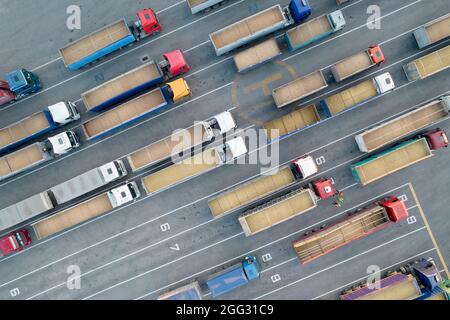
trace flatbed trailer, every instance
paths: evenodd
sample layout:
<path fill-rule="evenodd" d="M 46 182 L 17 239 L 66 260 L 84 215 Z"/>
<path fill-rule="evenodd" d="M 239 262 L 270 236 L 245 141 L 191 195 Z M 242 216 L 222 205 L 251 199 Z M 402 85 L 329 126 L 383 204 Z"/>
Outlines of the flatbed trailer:
<path fill-rule="evenodd" d="M 246 236 L 250 236 L 265 230 L 275 225 L 279 224 L 308 211 L 314 209 L 317 205 L 317 197 L 311 189 L 310 188 L 297 190 L 263 205 L 248 211 L 239 217 L 239 221 L 243 229 Z"/>
<path fill-rule="evenodd" d="M 450 67 L 450 45 L 447 46 L 415 60 L 403 66 L 404 71 L 407 77 L 408 81 L 414 81 L 427 78 L 428 77 L 438 73 Z"/>
<path fill-rule="evenodd" d="M 270 121 L 263 124 L 263 128 L 267 130 L 267 136 L 269 141 L 283 138 L 305 129 L 318 123 L 322 120 L 321 119 L 314 104 L 312 104 L 305 107 L 295 110 L 288 114 L 279 118 Z M 274 131 L 278 129 L 278 132 Z"/>
<path fill-rule="evenodd" d="M 187 3 L 190 9 L 192 14 L 201 13 L 199 12 L 207 11 L 214 7 L 219 5 L 226 0 L 186 0 Z"/>
<path fill-rule="evenodd" d="M 432 21 L 427 23 L 415 30 L 413 34 L 418 44 L 419 48 L 423 48 L 430 45 L 442 40 L 450 36 L 450 13 L 447 14 Z"/>
<path fill-rule="evenodd" d="M 328 87 L 328 85 L 321 70 L 319 70 L 297 79 L 273 90 L 272 95 L 275 101 L 278 108 L 281 108 L 291 103 L 295 102 L 320 91 Z"/>
<path fill-rule="evenodd" d="M 282 54 L 281 50 L 274 38 L 272 38 L 257 45 L 247 49 L 237 54 L 233 58 L 235 64 L 239 73 L 243 73 L 257 67 L 274 59 Z"/>
<path fill-rule="evenodd" d="M 202 300 L 202 295 L 200 286 L 198 282 L 194 282 L 192 283 L 184 286 L 173 290 L 164 294 L 160 295 L 157 299 L 158 300 Z"/>
<path fill-rule="evenodd" d="M 389 121 L 381 124 L 362 133 L 355 136 L 355 139 L 361 152 L 372 152 L 410 134 L 433 124 L 448 117 L 450 113 L 450 96 L 446 96 L 426 104 Z"/>

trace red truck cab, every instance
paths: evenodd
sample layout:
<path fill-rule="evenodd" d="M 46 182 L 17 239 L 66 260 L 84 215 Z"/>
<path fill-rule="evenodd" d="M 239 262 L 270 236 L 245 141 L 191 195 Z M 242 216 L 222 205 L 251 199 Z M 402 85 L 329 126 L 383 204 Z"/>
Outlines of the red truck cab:
<path fill-rule="evenodd" d="M 397 198 L 391 196 L 379 202 L 379 205 L 385 208 L 390 221 L 395 222 L 397 222 L 406 219 L 408 216 L 408 210 L 404 202 Z"/>
<path fill-rule="evenodd" d="M 10 89 L 8 84 L 6 81 L 0 80 L 0 105 L 1 105 L 14 101 L 16 98 L 14 94 Z"/>
<path fill-rule="evenodd" d="M 28 230 L 18 230 L 20 231 L 13 232 L 4 237 L 0 239 L 0 249 L 4 256 L 6 255 L 23 250 L 27 246 L 31 244 L 32 240 L 29 234 Z"/>
<path fill-rule="evenodd" d="M 374 64 L 380 65 L 381 64 L 385 61 L 385 58 L 380 46 L 378 45 L 371 45 L 368 49 L 368 53 L 372 60 Z"/>
<path fill-rule="evenodd" d="M 163 70 L 166 75 L 171 78 L 188 72 L 191 68 L 187 62 L 181 50 L 179 49 L 167 53 L 163 55 L 164 59 L 160 64 L 160 66 Z"/>
<path fill-rule="evenodd" d="M 331 179 L 327 179 L 323 178 L 318 180 L 317 180 L 312 183 L 314 190 L 317 196 L 321 199 L 327 199 L 333 197 L 336 193 L 336 191 L 333 184 Z"/>
<path fill-rule="evenodd" d="M 141 33 L 141 37 L 148 36 L 162 31 L 162 26 L 161 26 L 157 17 L 155 13 L 152 9 L 148 8 L 137 12 L 137 15 L 139 19 L 136 23 L 136 25 L 139 29 L 145 33 L 143 36 Z"/>
<path fill-rule="evenodd" d="M 448 146 L 449 143 L 448 138 L 445 132 L 446 131 L 444 131 L 440 129 L 436 129 L 435 131 L 428 132 L 424 134 L 425 138 L 426 138 L 431 150 L 437 150 Z"/>

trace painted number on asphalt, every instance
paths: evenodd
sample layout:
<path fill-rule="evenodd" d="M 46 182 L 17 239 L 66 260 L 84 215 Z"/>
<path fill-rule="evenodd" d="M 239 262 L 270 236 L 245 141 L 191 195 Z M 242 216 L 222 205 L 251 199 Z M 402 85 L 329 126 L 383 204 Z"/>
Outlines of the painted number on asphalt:
<path fill-rule="evenodd" d="M 10 289 L 10 293 L 12 297 L 16 297 L 16 296 L 20 295 L 20 291 L 19 288 L 15 288 L 11 290 Z"/>
<path fill-rule="evenodd" d="M 408 200 L 408 196 L 407 198 L 406 194 L 402 194 L 404 195 L 401 195 L 397 198 L 400 200 L 404 202 L 406 202 Z"/>
<path fill-rule="evenodd" d="M 274 284 L 275 283 L 281 280 L 281 278 L 279 274 L 274 274 L 276 275 L 271 276 L 271 280 Z"/>
<path fill-rule="evenodd" d="M 326 162 L 326 160 L 324 156 L 320 156 L 322 157 L 319 157 L 315 159 L 318 166 L 319 164 L 319 166 L 325 164 Z"/>
<path fill-rule="evenodd" d="M 169 247 L 170 249 L 176 251 L 180 251 L 180 248 L 178 244 L 174 244 L 176 245 Z"/>
<path fill-rule="evenodd" d="M 262 256 L 262 258 L 263 262 L 267 262 L 273 259 L 272 258 L 272 257 L 270 253 L 268 253 Z"/>
<path fill-rule="evenodd" d="M 100 83 L 104 81 L 105 78 L 103 74 L 104 73 L 100 73 L 95 75 L 95 79 L 96 83 Z"/>
<path fill-rule="evenodd" d="M 407 219 L 407 221 L 409 225 L 413 224 L 417 222 L 417 220 L 415 216 L 409 216 Z"/>
<path fill-rule="evenodd" d="M 166 232 L 170 230 L 170 224 L 168 223 L 164 223 L 166 224 L 162 224 L 160 227 L 162 232 Z"/>

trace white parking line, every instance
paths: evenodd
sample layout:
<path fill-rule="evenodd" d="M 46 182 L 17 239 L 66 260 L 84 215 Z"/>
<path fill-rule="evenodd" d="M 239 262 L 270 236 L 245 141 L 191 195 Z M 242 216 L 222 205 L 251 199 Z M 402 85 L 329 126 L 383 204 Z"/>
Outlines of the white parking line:
<path fill-rule="evenodd" d="M 408 262 L 416 258 L 424 255 L 432 251 L 436 251 L 436 248 L 432 248 L 415 255 L 407 258 L 403 260 L 390 265 L 380 270 L 380 272 L 374 274 L 378 274 L 385 271 L 390 269 L 398 265 L 400 265 Z M 329 291 L 313 298 L 310 300 L 316 300 L 322 297 L 342 289 L 350 287 L 353 283 L 357 283 L 365 279 L 367 279 L 368 275 L 364 275 L 366 276 L 357 279 L 349 283 Z"/>
<path fill-rule="evenodd" d="M 184 0 L 180 1 L 174 4 L 169 6 L 169 7 L 164 8 L 156 12 L 157 16 L 158 15 L 175 7 L 181 4 L 186 3 L 186 2 L 187 1 Z"/>
<path fill-rule="evenodd" d="M 374 251 L 385 246 L 409 236 L 416 233 L 426 229 L 426 226 L 416 229 L 401 236 L 397 237 L 382 244 L 372 248 L 341 261 L 326 268 L 322 269 L 307 276 L 294 281 L 278 288 L 268 292 L 253 299 L 253 300 L 257 300 L 263 298 L 267 296 L 285 289 L 286 288 L 313 277 L 324 272 L 332 269 L 338 266 L 355 259 L 361 256 Z"/>

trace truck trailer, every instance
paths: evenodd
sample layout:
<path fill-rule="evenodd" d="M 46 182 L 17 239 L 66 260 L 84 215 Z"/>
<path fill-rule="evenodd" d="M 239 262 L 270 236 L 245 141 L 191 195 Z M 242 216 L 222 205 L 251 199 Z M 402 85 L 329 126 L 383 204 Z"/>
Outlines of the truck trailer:
<path fill-rule="evenodd" d="M 344 28 L 346 24 L 344 16 L 340 9 L 329 14 L 323 15 L 307 22 L 299 25 L 287 31 L 285 35 L 285 39 L 289 49 L 292 51 L 302 48 L 314 42 L 322 39 Z"/>
<path fill-rule="evenodd" d="M 395 84 L 389 72 L 388 72 L 371 79 L 367 80 L 347 89 L 341 91 L 320 101 L 321 111 L 326 117 L 331 117 L 350 110 L 359 106 L 361 103 L 366 102 L 381 94 L 389 92 L 395 89 Z"/>
<path fill-rule="evenodd" d="M 358 211 L 329 226 L 323 226 L 305 234 L 291 243 L 301 264 L 306 264 L 355 240 L 362 238 L 379 231 L 389 226 L 394 223 L 404 220 L 408 217 L 408 212 L 404 203 L 396 197 L 388 197 L 366 208 L 358 210 Z"/>
<path fill-rule="evenodd" d="M 80 224 L 88 220 L 99 216 L 116 208 L 131 202 L 138 198 L 140 195 L 139 190 L 135 182 L 131 182 L 114 189 L 73 206 L 63 211 L 32 224 L 32 227 L 38 240 L 41 240 Z"/>
<path fill-rule="evenodd" d="M 75 41 L 60 49 L 60 53 L 65 66 L 70 70 L 74 71 L 86 66 L 98 60 L 111 53 L 129 45 L 147 36 L 160 32 L 162 28 L 156 16 L 155 12 L 151 9 L 144 9 L 137 13 L 139 20 L 130 26 L 124 17 L 119 20 L 102 28 Z"/>
<path fill-rule="evenodd" d="M 419 162 L 434 156 L 433 151 L 448 146 L 448 139 L 444 131 L 438 130 L 424 134 L 416 138 L 401 143 L 385 151 L 370 157 L 351 166 L 351 171 L 355 181 L 359 183 L 363 186 L 378 180 L 388 175 Z"/>
<path fill-rule="evenodd" d="M 80 115 L 74 103 L 67 101 L 62 101 L 47 108 L 47 110 L 42 111 L 25 118 L 4 128 L 0 129 L 0 154 L 6 153 L 23 144 L 40 136 L 52 131 L 61 126 L 80 119 Z"/>
<path fill-rule="evenodd" d="M 260 277 L 261 269 L 261 265 L 255 256 L 247 256 L 240 262 L 221 271 L 210 276 L 207 281 L 207 285 L 211 292 L 213 298 L 232 291 Z"/>
<path fill-rule="evenodd" d="M 288 165 L 278 169 L 275 173 L 270 173 L 251 180 L 219 195 L 209 200 L 208 205 L 214 218 L 218 218 L 264 198 L 271 194 L 290 186 L 299 180 L 305 179 L 317 173 L 318 168 L 314 160 L 311 156 L 306 156 L 292 162 Z"/>
<path fill-rule="evenodd" d="M 445 282 L 442 278 L 432 257 L 427 259 L 423 258 L 419 260 L 402 266 L 394 271 L 388 271 L 382 279 L 374 283 L 369 286 L 367 281 L 346 290 L 340 295 L 340 300 L 417 300 L 438 299 L 442 298 L 448 301 L 448 290 L 443 290 L 441 284 Z"/>
<path fill-rule="evenodd" d="M 278 108 L 281 108 L 289 104 L 297 101 L 307 97 L 324 89 L 328 87 L 327 82 L 321 70 L 319 70 L 297 79 L 273 90 L 272 95 Z"/>
<path fill-rule="evenodd" d="M 305 20 L 311 13 L 311 9 L 307 0 L 291 0 L 289 5 L 283 8 L 278 4 L 237 22 L 232 24 L 209 35 L 211 42 L 213 44 L 217 57 L 238 48 L 248 43 L 298 22 Z"/>
<path fill-rule="evenodd" d="M 31 94 L 38 92 L 42 88 L 40 80 L 37 75 L 25 69 L 19 69 L 6 74 L 6 81 L 0 79 L 0 106 L 5 104 L 14 102 L 23 98 Z"/>
<path fill-rule="evenodd" d="M 274 38 L 272 38 L 257 45 L 240 52 L 233 57 L 233 59 L 239 73 L 243 73 L 257 67 L 274 59 L 282 54 L 281 50 Z"/>
<path fill-rule="evenodd" d="M 336 192 L 330 179 L 322 179 L 313 182 L 314 188 L 302 188 L 291 192 L 243 213 L 239 218 L 240 223 L 246 236 L 251 236 L 256 234 L 311 210 L 315 208 L 319 199 L 325 199 L 334 196 Z"/>
<path fill-rule="evenodd" d="M 395 141 L 448 117 L 450 112 L 450 96 L 444 96 L 439 99 L 435 100 L 384 123 L 365 131 L 362 133 L 355 136 L 355 139 L 361 152 L 372 152 Z"/>
<path fill-rule="evenodd" d="M 403 69 L 407 77 L 408 81 L 414 81 L 424 79 L 428 77 L 438 73 L 450 67 L 450 45 L 447 46 L 415 60 L 403 66 Z"/>
<path fill-rule="evenodd" d="M 82 128 L 87 140 L 98 139 L 120 130 L 126 126 L 136 122 L 149 115 L 160 111 L 165 108 L 182 99 L 191 95 L 190 88 L 184 79 L 179 79 L 170 82 L 165 86 L 151 91 L 124 103 L 82 124 Z"/>
<path fill-rule="evenodd" d="M 148 167 L 159 163 L 181 153 L 213 140 L 217 136 L 225 134 L 233 130 L 237 127 L 236 123 L 231 113 L 227 111 L 207 120 L 198 122 L 189 128 L 177 131 L 173 134 L 136 151 L 127 156 L 128 162 L 134 173 L 135 172 Z"/>
<path fill-rule="evenodd" d="M 190 9 L 192 14 L 194 14 L 202 12 L 206 12 L 212 9 L 213 8 L 220 6 L 222 2 L 227 1 L 225 0 L 186 0 L 187 3 Z"/>
<path fill-rule="evenodd" d="M 210 171 L 235 159 L 246 154 L 247 152 L 247 148 L 242 137 L 237 137 L 218 147 L 208 149 L 187 159 L 175 163 L 163 169 L 149 175 L 142 179 L 142 185 L 147 194 L 151 194 L 162 191 L 179 184 L 189 179 Z"/>
<path fill-rule="evenodd" d="M 190 67 L 187 63 L 181 50 L 175 50 L 163 55 L 164 60 L 158 63 L 151 61 L 144 64 L 98 86 L 86 92 L 82 93 L 82 98 L 87 111 L 100 111 L 134 95 L 144 90 L 149 89 L 179 75 L 183 74 L 189 71 Z"/>
<path fill-rule="evenodd" d="M 80 146 L 80 142 L 76 134 L 71 131 L 66 131 L 48 139 L 43 142 L 37 142 L 0 158 L 0 181 L 30 169 L 38 165 L 48 161 L 58 156 L 66 153 Z"/>
<path fill-rule="evenodd" d="M 368 49 L 357 53 L 334 64 L 331 68 L 332 73 L 336 82 L 340 82 L 360 73 L 374 66 L 382 64 L 385 60 L 384 55 L 379 45 L 371 45 Z"/>
<path fill-rule="evenodd" d="M 450 36 L 450 13 L 447 14 L 430 22 L 429 22 L 415 30 L 413 33 L 418 45 L 421 49 L 432 44 L 433 44 Z"/>
<path fill-rule="evenodd" d="M 176 289 L 161 295 L 156 299 L 158 300 L 202 300 L 202 295 L 200 286 L 198 282 L 197 281 L 182 287 Z"/>

